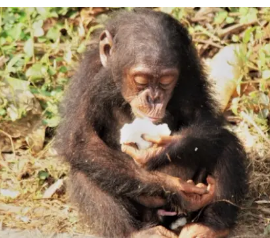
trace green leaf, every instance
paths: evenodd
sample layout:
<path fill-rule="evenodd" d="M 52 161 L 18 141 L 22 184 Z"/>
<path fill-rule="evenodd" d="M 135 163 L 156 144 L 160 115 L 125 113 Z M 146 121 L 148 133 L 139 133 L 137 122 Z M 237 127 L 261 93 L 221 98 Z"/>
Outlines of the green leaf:
<path fill-rule="evenodd" d="M 37 39 L 39 43 L 43 43 L 47 41 L 47 38 L 44 36 L 42 36 Z"/>
<path fill-rule="evenodd" d="M 266 106 L 270 105 L 269 104 L 269 98 L 266 94 L 262 93 L 260 93 L 259 98 L 259 102 L 260 104 L 264 104 Z"/>
<path fill-rule="evenodd" d="M 243 38 L 243 43 L 245 43 L 245 44 L 249 42 L 250 41 L 252 36 L 253 36 L 252 32 L 254 31 L 254 28 L 250 27 L 252 28 L 248 28 L 245 32 Z"/>
<path fill-rule="evenodd" d="M 65 66 L 61 66 L 59 70 L 60 72 L 65 73 L 67 72 L 67 68 Z"/>
<path fill-rule="evenodd" d="M 264 230 L 264 234 L 265 236 L 270 234 L 270 224 L 266 226 Z"/>
<path fill-rule="evenodd" d="M 227 17 L 226 19 L 226 23 L 229 24 L 234 23 L 235 19 L 232 17 Z"/>
<path fill-rule="evenodd" d="M 261 114 L 259 116 L 264 119 L 266 119 L 269 115 L 269 109 L 265 108 L 261 110 L 259 114 Z"/>
<path fill-rule="evenodd" d="M 35 37 L 39 37 L 44 35 L 44 32 L 42 28 L 36 28 L 34 31 L 34 35 Z"/>
<path fill-rule="evenodd" d="M 77 50 L 78 53 L 83 53 L 86 49 L 86 48 L 85 44 L 81 43 L 83 44 L 80 44 Z"/>
<path fill-rule="evenodd" d="M 219 25 L 219 24 L 223 23 L 226 18 L 227 18 L 228 14 L 226 11 L 220 11 L 222 12 L 218 12 L 215 17 L 214 22 L 214 23 Z"/>
<path fill-rule="evenodd" d="M 11 121 L 15 121 L 21 117 L 19 116 L 21 116 L 19 111 L 12 103 L 7 109 L 7 113 L 11 120 Z"/>
<path fill-rule="evenodd" d="M 235 42 L 239 42 L 239 36 L 234 34 L 232 36 L 232 41 Z"/>
<path fill-rule="evenodd" d="M 6 114 L 6 110 L 4 108 L 0 108 L 0 116 L 5 116 Z"/>
<path fill-rule="evenodd" d="M 247 14 L 249 10 L 248 7 L 243 7 L 239 8 L 239 13 L 242 15 L 246 15 Z"/>
<path fill-rule="evenodd" d="M 29 58 L 33 56 L 34 54 L 34 43 L 32 38 L 30 38 L 25 42 L 24 49 L 23 47 L 24 51 Z"/>
<path fill-rule="evenodd" d="M 263 49 L 268 56 L 270 56 L 270 44 L 265 44 L 263 47 Z"/>
<path fill-rule="evenodd" d="M 58 84 L 64 85 L 65 84 L 70 80 L 66 78 L 57 78 L 57 80 L 56 80 Z"/>
<path fill-rule="evenodd" d="M 257 62 L 258 66 L 260 70 L 265 67 L 266 63 L 266 56 L 262 49 L 260 49 L 259 52 L 259 56 Z"/>
<path fill-rule="evenodd" d="M 66 15 L 68 11 L 70 8 L 66 7 L 60 7 L 62 8 L 57 7 L 55 10 L 61 15 Z"/>
<path fill-rule="evenodd" d="M 29 7 L 25 8 L 26 13 L 29 15 L 33 14 L 35 12 L 35 8 L 33 7 Z"/>
<path fill-rule="evenodd" d="M 53 27 L 49 29 L 46 35 L 47 38 L 53 40 L 55 43 L 57 40 L 60 36 L 60 32 L 58 28 L 59 27 Z"/>
<path fill-rule="evenodd" d="M 70 48 L 68 48 L 65 53 L 64 55 L 64 59 L 69 65 L 72 61 L 72 52 Z"/>
<path fill-rule="evenodd" d="M 261 28 L 260 27 L 256 27 L 255 38 L 257 40 L 259 40 L 263 38 L 263 32 Z"/>
<path fill-rule="evenodd" d="M 238 115 L 239 101 L 241 100 L 237 97 L 238 98 L 233 98 L 232 101 L 231 105 L 231 109 L 234 114 L 234 115 Z"/>
<path fill-rule="evenodd" d="M 53 76 L 54 75 L 57 73 L 56 69 L 50 66 L 49 65 L 48 71 L 49 75 Z"/>
<path fill-rule="evenodd" d="M 6 69 L 8 72 L 12 72 L 15 73 L 16 71 L 14 67 L 17 63 L 19 61 L 23 59 L 24 55 L 22 54 L 18 54 L 14 56 L 8 63 Z"/>
<path fill-rule="evenodd" d="M 22 80 L 10 77 L 6 78 L 5 80 L 9 85 L 9 86 L 13 88 L 14 91 L 19 90 L 24 91 L 28 91 L 29 89 L 29 84 L 31 84 L 27 81 Z"/>
<path fill-rule="evenodd" d="M 49 173 L 45 171 L 39 171 L 38 174 L 38 178 L 42 180 L 44 180 L 48 178 L 49 177 Z"/>
<path fill-rule="evenodd" d="M 240 14 L 241 12 L 240 23 L 243 24 L 247 23 L 257 20 L 257 14 L 258 10 L 255 8 L 251 8 L 243 7 L 245 8 L 240 8 L 240 12 L 239 10 Z"/>
<path fill-rule="evenodd" d="M 48 16 L 47 9 L 43 7 L 37 7 L 36 9 L 39 14 L 44 18 L 46 18 Z"/>
<path fill-rule="evenodd" d="M 47 105 L 47 111 L 52 114 L 55 115 L 59 114 L 58 113 L 58 106 L 52 103 L 48 102 Z"/>
<path fill-rule="evenodd" d="M 44 35 L 44 31 L 42 27 L 43 25 L 43 20 L 40 20 L 33 23 L 34 36 L 36 37 L 39 37 Z"/>
<path fill-rule="evenodd" d="M 54 127 L 58 126 L 58 125 L 60 121 L 60 117 L 59 116 L 55 116 L 49 119 L 45 119 L 44 122 L 48 127 Z"/>
<path fill-rule="evenodd" d="M 160 10 L 165 13 L 170 14 L 171 14 L 174 8 L 175 7 L 161 7 Z"/>
<path fill-rule="evenodd" d="M 19 24 L 15 24 L 12 29 L 11 28 L 8 32 L 8 35 L 12 37 L 15 41 L 19 39 L 22 31 L 22 25 L 20 22 Z"/>
<path fill-rule="evenodd" d="M 29 68 L 26 72 L 26 76 L 32 80 L 43 79 L 45 77 L 47 69 L 46 68 L 46 67 L 39 63 L 35 63 L 37 64 L 31 65 L 33 66 Z"/>

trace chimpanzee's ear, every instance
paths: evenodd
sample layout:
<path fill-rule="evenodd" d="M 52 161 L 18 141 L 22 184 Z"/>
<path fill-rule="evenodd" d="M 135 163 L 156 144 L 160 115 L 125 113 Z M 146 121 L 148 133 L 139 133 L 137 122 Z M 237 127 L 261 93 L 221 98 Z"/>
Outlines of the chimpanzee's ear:
<path fill-rule="evenodd" d="M 104 67 L 107 67 L 108 58 L 111 54 L 111 49 L 113 44 L 113 40 L 111 35 L 109 31 L 107 30 L 105 30 L 101 33 L 100 38 L 99 46 L 100 58 L 101 62 Z"/>

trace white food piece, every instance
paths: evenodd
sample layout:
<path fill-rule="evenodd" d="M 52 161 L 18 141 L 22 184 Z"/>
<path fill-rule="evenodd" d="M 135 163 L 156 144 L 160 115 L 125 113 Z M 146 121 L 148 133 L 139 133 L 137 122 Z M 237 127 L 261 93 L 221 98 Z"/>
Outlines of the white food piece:
<path fill-rule="evenodd" d="M 170 225 L 170 227 L 172 230 L 176 230 L 177 228 L 182 227 L 185 225 L 186 225 L 187 221 L 186 217 L 183 217 L 179 218 Z"/>
<path fill-rule="evenodd" d="M 171 132 L 167 124 L 163 124 L 157 125 L 153 124 L 149 119 L 143 119 L 137 118 L 130 124 L 125 124 L 120 131 L 120 144 L 135 143 L 137 143 L 136 144 L 140 150 L 146 149 L 152 146 L 152 143 L 144 140 L 142 137 L 143 134 L 147 134 L 147 135 L 155 137 L 156 136 L 168 136 L 172 133 Z"/>

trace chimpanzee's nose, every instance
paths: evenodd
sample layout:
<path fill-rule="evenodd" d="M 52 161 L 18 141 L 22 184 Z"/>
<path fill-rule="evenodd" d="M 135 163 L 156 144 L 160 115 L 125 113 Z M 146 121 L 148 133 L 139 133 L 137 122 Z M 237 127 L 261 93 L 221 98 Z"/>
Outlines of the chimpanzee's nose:
<path fill-rule="evenodd" d="M 148 94 L 146 97 L 148 103 L 150 104 L 154 104 L 159 103 L 160 99 L 161 98 L 157 95 L 154 95 Z"/>

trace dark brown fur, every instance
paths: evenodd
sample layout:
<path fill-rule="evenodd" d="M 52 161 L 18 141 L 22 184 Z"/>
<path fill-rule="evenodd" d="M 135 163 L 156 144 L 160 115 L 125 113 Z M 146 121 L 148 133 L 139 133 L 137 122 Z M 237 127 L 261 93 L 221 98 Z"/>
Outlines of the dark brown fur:
<path fill-rule="evenodd" d="M 213 175 L 217 182 L 217 200 L 198 213 L 191 214 L 191 218 L 197 217 L 196 222 L 206 225 L 216 230 L 221 230 L 231 229 L 235 223 L 238 207 L 222 200 L 229 200 L 238 205 L 247 190 L 246 172 L 244 166 L 245 153 L 237 138 L 224 127 L 224 121 L 222 115 L 216 110 L 217 106 L 210 96 L 209 86 L 194 48 L 186 30 L 175 20 L 166 14 L 145 10 L 130 12 L 121 12 L 106 25 L 106 29 L 111 33 L 114 39 L 116 53 L 107 69 L 102 67 L 99 57 L 98 45 L 94 43 L 84 57 L 78 70 L 71 83 L 63 104 L 62 121 L 58 129 L 57 142 L 58 152 L 70 163 L 71 171 L 72 197 L 86 217 L 94 234 L 110 237 L 128 237 L 133 233 L 157 223 L 156 218 L 147 222 L 143 220 L 143 212 L 153 209 L 143 207 L 138 202 L 138 198 L 142 195 L 163 197 L 168 199 L 168 207 L 174 203 L 174 194 L 165 194 L 161 182 L 155 171 L 165 172 L 185 180 L 192 179 L 197 182 L 205 182 L 206 175 Z M 178 65 L 180 74 L 178 82 L 169 101 L 163 122 L 168 123 L 172 132 L 183 134 L 183 139 L 173 145 L 163 154 L 154 159 L 147 165 L 147 169 L 139 168 L 130 157 L 121 152 L 119 141 L 119 130 L 126 123 L 130 123 L 133 119 L 130 106 L 123 98 L 121 94 L 121 88 L 125 83 L 122 79 L 122 69 L 134 63 L 134 52 L 139 55 L 159 58 L 162 54 L 161 65 Z M 171 162 L 164 157 L 167 152 L 170 156 Z"/>

